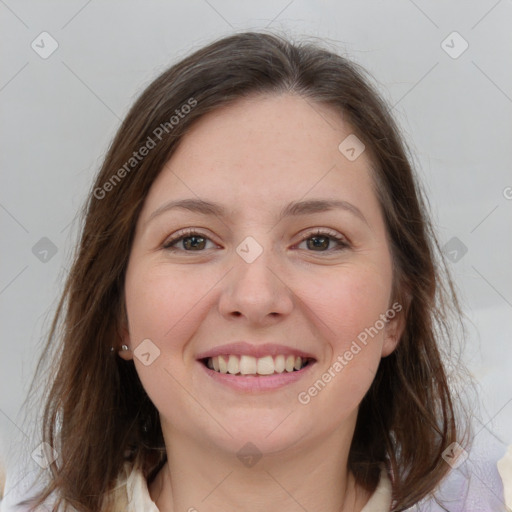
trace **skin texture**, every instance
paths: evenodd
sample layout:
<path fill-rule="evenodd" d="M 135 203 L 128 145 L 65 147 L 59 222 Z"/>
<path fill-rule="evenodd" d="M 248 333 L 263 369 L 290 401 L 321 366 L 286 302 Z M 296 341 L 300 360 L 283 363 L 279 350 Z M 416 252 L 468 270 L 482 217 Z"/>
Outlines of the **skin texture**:
<path fill-rule="evenodd" d="M 337 147 L 353 131 L 338 113 L 292 94 L 246 98 L 203 117 L 188 133 L 151 188 L 138 221 L 125 282 L 127 319 L 123 341 L 130 349 L 119 356 L 134 360 L 142 384 L 159 412 L 169 460 L 150 487 L 151 496 L 162 512 L 183 510 L 214 511 L 328 510 L 361 510 L 370 496 L 357 487 L 346 467 L 359 404 L 371 384 L 381 358 L 393 352 L 401 332 L 400 314 L 386 324 L 306 406 L 297 398 L 327 371 L 364 329 L 374 325 L 391 306 L 392 261 L 384 222 L 373 186 L 367 150 L 351 163 Z M 252 344 L 277 343 L 312 353 L 317 361 L 306 376 L 278 390 L 247 393 L 227 388 L 210 378 L 196 359 L 199 353 L 240 339 Z M 277 219 L 282 209 L 292 202 L 312 200 L 343 200 L 358 208 L 364 219 L 346 209 L 336 208 Z M 177 208 L 153 213 L 171 200 L 198 198 L 224 206 L 224 215 L 210 215 Z M 173 250 L 162 247 L 183 228 L 192 228 L 207 238 L 204 250 L 186 251 L 183 240 L 175 242 Z M 235 250 L 247 236 L 253 237 L 264 251 L 251 263 L 245 262 Z M 147 367 L 132 352 L 147 338 L 159 348 L 161 354 Z M 242 464 L 236 453 L 249 441 L 263 456 L 252 468 Z M 307 240 L 327 230 L 327 235 L 340 235 L 347 245 L 340 246 L 332 237 L 325 250 L 315 250 Z"/>

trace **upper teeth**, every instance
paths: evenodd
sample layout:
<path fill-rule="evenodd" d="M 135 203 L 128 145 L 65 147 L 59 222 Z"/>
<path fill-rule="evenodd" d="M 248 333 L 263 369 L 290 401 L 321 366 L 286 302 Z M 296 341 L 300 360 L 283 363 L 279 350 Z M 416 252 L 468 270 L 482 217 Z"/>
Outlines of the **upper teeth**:
<path fill-rule="evenodd" d="M 249 375 L 270 375 L 274 373 L 283 373 L 284 371 L 291 372 L 295 370 L 300 370 L 305 364 L 308 361 L 299 356 L 292 356 L 278 355 L 274 357 L 269 355 L 261 358 L 257 358 L 247 355 L 238 356 L 238 355 L 221 356 L 212 357 L 207 359 L 207 367 L 217 372 L 223 373 Z"/>

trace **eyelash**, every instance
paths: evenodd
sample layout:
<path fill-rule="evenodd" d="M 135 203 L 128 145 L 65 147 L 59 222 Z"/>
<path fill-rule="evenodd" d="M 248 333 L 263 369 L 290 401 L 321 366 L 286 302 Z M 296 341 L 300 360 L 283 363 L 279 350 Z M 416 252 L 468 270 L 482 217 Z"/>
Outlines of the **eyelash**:
<path fill-rule="evenodd" d="M 186 229 L 178 232 L 172 237 L 164 242 L 162 248 L 171 251 L 181 251 L 172 245 L 174 245 L 179 242 L 186 238 L 194 236 L 198 236 L 206 239 L 211 241 L 209 237 L 205 234 L 200 232 L 193 229 Z M 183 252 L 195 252 L 193 251 L 186 251 L 183 249 L 180 250 Z"/>
<path fill-rule="evenodd" d="M 311 238 L 318 237 L 327 237 L 337 243 L 337 247 L 323 251 L 307 251 L 310 252 L 315 252 L 328 253 L 335 251 L 345 250 L 349 248 L 350 244 L 348 240 L 334 231 L 325 228 L 323 229 L 319 228 L 313 232 L 309 232 L 302 235 L 298 244 L 297 245 Z M 205 234 L 193 229 L 186 229 L 178 232 L 171 238 L 166 240 L 163 245 L 162 248 L 168 251 L 177 252 L 195 252 L 197 251 L 188 251 L 184 249 L 179 249 L 173 246 L 183 240 L 189 237 L 198 236 L 215 243 Z M 197 252 L 202 252 L 207 249 L 202 250 Z"/>
<path fill-rule="evenodd" d="M 326 228 L 319 228 L 314 232 L 309 232 L 302 235 L 299 244 L 311 238 L 317 237 L 321 237 L 325 236 L 333 240 L 337 243 L 337 247 L 323 251 L 317 251 L 320 252 L 325 252 L 338 251 L 348 249 L 350 245 L 347 239 L 334 231 L 330 230 Z M 309 251 L 312 252 L 317 252 L 315 251 Z"/>

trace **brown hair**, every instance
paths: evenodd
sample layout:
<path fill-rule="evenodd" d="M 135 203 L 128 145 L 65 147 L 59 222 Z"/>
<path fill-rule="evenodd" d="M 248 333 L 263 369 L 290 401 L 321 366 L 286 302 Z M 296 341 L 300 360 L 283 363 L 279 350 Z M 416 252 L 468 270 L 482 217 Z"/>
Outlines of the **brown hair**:
<path fill-rule="evenodd" d="M 55 490 L 59 500 L 80 510 L 116 510 L 111 492 L 126 460 L 140 467 L 148 481 L 158 472 L 166 458 L 158 412 L 144 391 L 132 361 L 125 361 L 109 350 L 113 344 L 118 349 L 120 324 L 124 314 L 124 278 L 138 216 L 150 187 L 191 126 L 205 114 L 248 95 L 294 93 L 313 103 L 329 105 L 341 113 L 370 151 L 375 187 L 387 228 L 394 264 L 394 299 L 403 305 L 405 330 L 395 351 L 381 361 L 375 380 L 361 403 L 348 463 L 359 484 L 372 491 L 378 483 L 380 464 L 386 463 L 393 477 L 393 510 L 404 510 L 432 492 L 450 468 L 440 455 L 457 437 L 455 410 L 440 352 L 441 342 L 451 342 L 452 318 L 461 319 L 460 308 L 430 223 L 402 138 L 387 108 L 360 67 L 345 58 L 317 45 L 304 42 L 296 44 L 274 34 L 242 33 L 211 43 L 167 70 L 147 87 L 128 113 L 108 151 L 89 198 L 81 238 L 51 329 L 44 352 L 57 354 L 46 395 L 43 418 L 43 439 L 59 451 L 59 462 L 51 464 L 51 480 L 37 497 L 40 504 Z M 130 159 L 151 139 L 157 146 L 135 162 Z"/>

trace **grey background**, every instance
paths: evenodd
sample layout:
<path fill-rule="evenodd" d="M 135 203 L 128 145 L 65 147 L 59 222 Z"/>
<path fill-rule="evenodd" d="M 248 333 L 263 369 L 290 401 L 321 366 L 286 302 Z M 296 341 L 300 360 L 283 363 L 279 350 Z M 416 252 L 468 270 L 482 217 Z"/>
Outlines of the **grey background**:
<path fill-rule="evenodd" d="M 333 1 L 283 0 L 240 2 L 226 0 L 158 1 L 0 1 L 0 20 L 2 73 L 0 78 L 1 132 L 2 141 L 0 202 L 1 244 L 0 291 L 1 354 L 0 359 L 0 449 L 6 452 L 14 439 L 20 437 L 29 453 L 41 442 L 26 435 L 19 410 L 35 368 L 44 333 L 57 300 L 76 235 L 74 221 L 113 134 L 136 96 L 157 74 L 184 55 L 218 37 L 246 29 L 272 28 L 294 36 L 307 35 L 325 38 L 374 74 L 383 95 L 394 107 L 394 112 L 416 157 L 418 167 L 429 196 L 441 244 L 449 243 L 451 266 L 470 322 L 466 361 L 479 382 L 483 406 L 476 414 L 476 424 L 509 445 L 512 441 L 512 270 L 511 266 L 512 174 L 512 67 L 512 2 L 508 0 L 431 2 L 417 0 L 371 1 Z M 30 46 L 33 41 L 42 48 L 40 33 L 46 31 L 58 42 L 58 49 L 45 60 Z M 470 46 L 455 59 L 444 50 L 457 53 L 463 48 L 456 36 L 446 37 L 456 30 Z M 46 39 L 43 47 L 48 51 L 51 43 Z"/>

